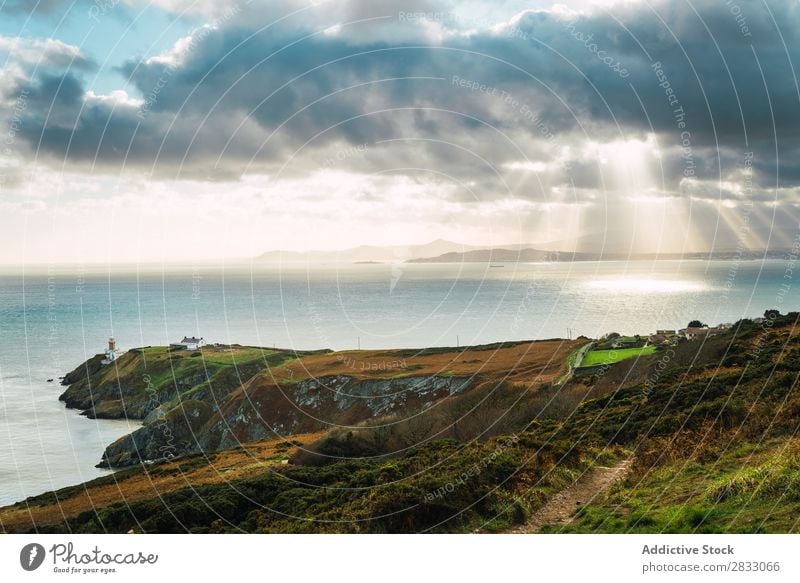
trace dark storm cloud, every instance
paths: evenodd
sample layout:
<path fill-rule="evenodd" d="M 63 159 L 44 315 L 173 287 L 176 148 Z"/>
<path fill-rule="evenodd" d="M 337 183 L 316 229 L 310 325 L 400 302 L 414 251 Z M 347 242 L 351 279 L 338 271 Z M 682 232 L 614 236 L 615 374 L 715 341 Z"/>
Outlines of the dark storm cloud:
<path fill-rule="evenodd" d="M 65 2 L 62 0 L 6 0 L 0 7 L 0 15 L 24 14 L 33 16 L 36 15 L 47 15 L 68 9 L 70 2 Z"/>
<path fill-rule="evenodd" d="M 569 18 L 546 12 L 528 12 L 501 30 L 446 37 L 440 44 L 419 41 L 423 24 L 398 21 L 406 2 L 346 3 L 336 13 L 343 21 L 318 23 L 306 13 L 272 27 L 250 6 L 215 28 L 202 31 L 176 61 L 129 62 L 122 70 L 145 100 L 144 110 L 112 102 L 76 103 L 75 73 L 65 74 L 61 92 L 55 79 L 31 81 L 30 92 L 39 96 L 27 113 L 25 137 L 55 159 L 114 167 L 124 156 L 126 165 L 154 167 L 158 173 L 211 175 L 235 176 L 247 169 L 273 171 L 300 147 L 311 166 L 340 144 L 373 144 L 382 140 L 417 140 L 415 149 L 373 148 L 373 156 L 343 161 L 342 166 L 374 171 L 399 164 L 427 165 L 462 178 L 498 185 L 497 177 L 475 162 L 477 156 L 496 168 L 522 156 L 547 161 L 554 155 L 552 144 L 640 138 L 654 131 L 661 147 L 670 152 L 659 167 L 665 187 L 676 190 L 684 177 L 716 181 L 740 170 L 743 151 L 754 151 L 754 184 L 771 185 L 792 186 L 799 181 L 800 102 L 793 69 L 798 53 L 798 8 L 795 2 L 739 2 L 748 30 L 722 1 L 634 4 L 612 15 L 600 13 Z M 573 163 L 572 182 L 581 187 L 602 187 L 601 177 L 590 159 Z M 318 33 L 327 25 L 376 16 L 391 16 L 392 21 L 345 27 L 331 35 Z M 411 8 L 434 12 L 441 3 L 423 2 Z M 453 29 L 452 20 L 431 15 L 432 23 Z M 51 109 L 61 110 L 58 116 L 46 116 Z M 454 80 L 469 80 L 467 88 Z"/>
<path fill-rule="evenodd" d="M 63 27 L 73 20 L 90 18 L 95 19 L 100 15 L 115 13 L 118 18 L 120 12 L 125 12 L 127 8 L 122 0 L 2 0 L 0 4 L 0 18 L 13 18 L 22 19 L 26 26 L 33 21 L 38 20 Z"/>
<path fill-rule="evenodd" d="M 15 96 L 27 95 L 29 107 L 38 111 L 48 112 L 52 110 L 57 113 L 68 111 L 73 108 L 79 107 L 83 100 L 84 92 L 82 85 L 75 75 L 71 73 L 61 75 L 47 74 L 41 75 L 39 79 L 23 88 L 18 88 Z"/>

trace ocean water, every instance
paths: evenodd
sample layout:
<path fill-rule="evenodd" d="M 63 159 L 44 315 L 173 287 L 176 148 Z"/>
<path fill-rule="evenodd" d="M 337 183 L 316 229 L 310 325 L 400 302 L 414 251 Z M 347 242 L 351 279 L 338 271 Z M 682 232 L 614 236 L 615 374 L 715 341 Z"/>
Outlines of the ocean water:
<path fill-rule="evenodd" d="M 137 427 L 136 421 L 92 421 L 68 410 L 56 399 L 63 389 L 57 379 L 103 349 L 109 336 L 115 336 L 121 348 L 167 344 L 188 335 L 204 336 L 208 341 L 303 349 L 326 348 L 338 349 L 448 346 L 584 335 L 596 337 L 610 331 L 645 334 L 658 328 L 679 328 L 696 318 L 713 325 L 761 315 L 765 309 L 800 310 L 800 284 L 792 286 L 794 263 L 785 260 L 741 262 L 699 261 L 547 263 L 492 266 L 481 264 L 385 264 L 290 266 L 238 264 L 108 268 L 69 266 L 0 269 L 0 505 L 46 491 L 92 479 L 105 472 L 94 468 L 106 444 Z"/>

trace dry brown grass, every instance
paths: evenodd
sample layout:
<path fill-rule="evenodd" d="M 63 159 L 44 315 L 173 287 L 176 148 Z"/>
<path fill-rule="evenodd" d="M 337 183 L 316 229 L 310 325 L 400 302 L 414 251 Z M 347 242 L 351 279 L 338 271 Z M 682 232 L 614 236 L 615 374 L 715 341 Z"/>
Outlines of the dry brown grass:
<path fill-rule="evenodd" d="M 323 435 L 311 433 L 244 444 L 240 448 L 209 454 L 209 463 L 196 464 L 191 461 L 195 458 L 184 458 L 168 463 L 145 467 L 145 471 L 130 475 L 123 475 L 114 483 L 95 485 L 86 484 L 86 488 L 77 490 L 58 502 L 27 506 L 23 503 L 0 509 L 0 532 L 25 532 L 35 527 L 62 522 L 83 512 L 121 502 L 131 503 L 150 499 L 184 488 L 221 483 L 263 473 L 266 467 L 278 465 L 283 462 L 275 457 L 293 455 L 301 446 L 287 445 L 289 441 L 305 445 L 319 439 Z"/>
<path fill-rule="evenodd" d="M 564 365 L 567 355 L 585 342 L 580 340 L 546 340 L 508 344 L 502 347 L 493 346 L 431 351 L 381 350 L 345 351 L 307 356 L 290 364 L 272 369 L 271 373 L 277 380 L 313 378 L 336 375 L 344 375 L 362 379 L 368 379 L 449 374 L 457 376 L 485 375 L 495 379 L 537 384 L 554 380 L 564 369 Z"/>

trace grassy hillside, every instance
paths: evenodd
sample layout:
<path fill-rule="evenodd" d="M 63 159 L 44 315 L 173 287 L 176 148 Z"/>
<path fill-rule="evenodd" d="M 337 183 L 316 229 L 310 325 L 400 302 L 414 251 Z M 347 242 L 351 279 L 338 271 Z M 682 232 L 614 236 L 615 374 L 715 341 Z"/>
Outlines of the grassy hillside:
<path fill-rule="evenodd" d="M 524 375 L 500 366 L 469 392 L 455 395 L 404 419 L 391 417 L 318 435 L 286 454 L 290 461 L 200 484 L 172 482 L 155 494 L 115 503 L 107 495 L 99 505 L 75 504 L 64 519 L 53 512 L 53 498 L 30 502 L 45 519 L 35 522 L 38 531 L 110 532 L 438 532 L 503 531 L 523 523 L 554 495 L 593 467 L 632 458 L 631 471 L 604 496 L 578 508 L 573 524 L 544 528 L 556 532 L 797 532 L 800 506 L 798 430 L 800 426 L 800 348 L 797 312 L 758 325 L 744 320 L 724 335 L 615 364 L 597 375 L 570 381 L 564 387 L 550 385 L 564 367 L 554 365 L 536 386 Z M 32 530 L 33 522 L 9 521 L 27 510 L 23 504 L 0 510 L 0 519 L 9 531 Z M 144 473 L 161 472 L 159 463 L 126 471 Z M 555 352 L 564 359 L 577 346 Z M 461 360 L 479 360 L 480 350 Z M 192 462 L 206 467 L 205 460 L 195 457 Z M 192 474 L 172 465 L 171 472 Z M 119 486 L 120 500 L 128 487 Z"/>
<path fill-rule="evenodd" d="M 467 531 L 480 527 L 490 530 L 502 530 L 524 518 L 531 507 L 565 486 L 596 459 L 591 452 L 580 454 L 565 443 L 547 444 L 524 438 L 522 442 L 494 439 L 465 446 L 452 441 L 440 441 L 417 448 L 401 458 L 381 463 L 359 460 L 345 461 L 322 467 L 279 466 L 250 477 L 240 478 L 233 476 L 226 482 L 184 487 L 144 500 L 100 506 L 86 511 L 67 521 L 38 522 L 39 532 L 186 532 L 368 532 Z M 17 520 L 8 530 L 24 529 L 24 524 Z M 437 496 L 441 488 L 446 494 Z M 17 507 L 17 515 L 25 512 Z"/>
<path fill-rule="evenodd" d="M 133 467 L 80 485 L 65 488 L 30 498 L 23 503 L 0 510 L 0 525 L 5 532 L 22 532 L 44 528 L 51 524 L 63 522 L 66 517 L 74 517 L 93 507 L 102 508 L 114 505 L 122 500 L 132 503 L 149 500 L 160 495 L 186 488 L 196 488 L 211 484 L 223 484 L 231 480 L 260 475 L 266 469 L 283 465 L 298 447 L 320 438 L 320 434 L 308 434 L 288 440 L 276 439 L 244 445 L 235 450 L 187 456 L 175 461 Z"/>
<path fill-rule="evenodd" d="M 322 431 L 334 427 L 351 427 L 376 418 L 411 416 L 443 399 L 471 390 L 488 379 L 512 382 L 519 388 L 535 387 L 562 373 L 564 356 L 573 350 L 575 342 L 557 340 L 537 342 L 513 342 L 463 348 L 442 348 L 415 350 L 331 351 L 299 352 L 238 346 L 207 346 L 198 351 L 152 347 L 131 350 L 112 364 L 102 367 L 97 356 L 65 377 L 69 386 L 61 398 L 71 407 L 84 409 L 89 417 L 126 417 L 144 419 L 144 426 L 108 445 L 101 461 L 103 467 L 124 467 L 192 453 L 210 452 L 279 436 Z"/>
<path fill-rule="evenodd" d="M 798 532 L 800 528 L 800 439 L 777 437 L 760 442 L 708 440 L 702 450 L 686 456 L 679 456 L 648 466 L 640 459 L 638 467 L 601 502 L 582 507 L 575 523 L 564 527 L 549 528 L 549 532 L 589 533 L 594 532 L 626 533 L 631 532 L 726 533 Z M 696 443 L 685 444 L 691 449 Z"/>
<path fill-rule="evenodd" d="M 101 356 L 97 356 L 68 374 L 63 381 L 69 387 L 60 397 L 69 407 L 83 410 L 89 417 L 106 418 L 134 418 L 142 419 L 154 409 L 174 401 L 177 397 L 203 390 L 215 390 L 220 396 L 238 386 L 258 372 L 294 360 L 303 355 L 295 352 L 233 345 L 215 347 L 209 346 L 197 351 L 177 350 L 166 347 L 149 347 L 132 349 L 107 366 L 100 366 Z"/>

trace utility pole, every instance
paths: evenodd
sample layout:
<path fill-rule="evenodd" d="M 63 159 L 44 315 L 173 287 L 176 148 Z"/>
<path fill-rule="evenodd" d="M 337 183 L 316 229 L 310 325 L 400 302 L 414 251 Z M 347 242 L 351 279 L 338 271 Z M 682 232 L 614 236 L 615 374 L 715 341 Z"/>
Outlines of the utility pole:
<path fill-rule="evenodd" d="M 361 350 L 360 337 L 360 336 L 357 337 L 358 343 L 358 350 Z"/>
<path fill-rule="evenodd" d="M 457 336 L 457 348 L 461 347 L 460 346 L 460 339 L 458 335 Z"/>

